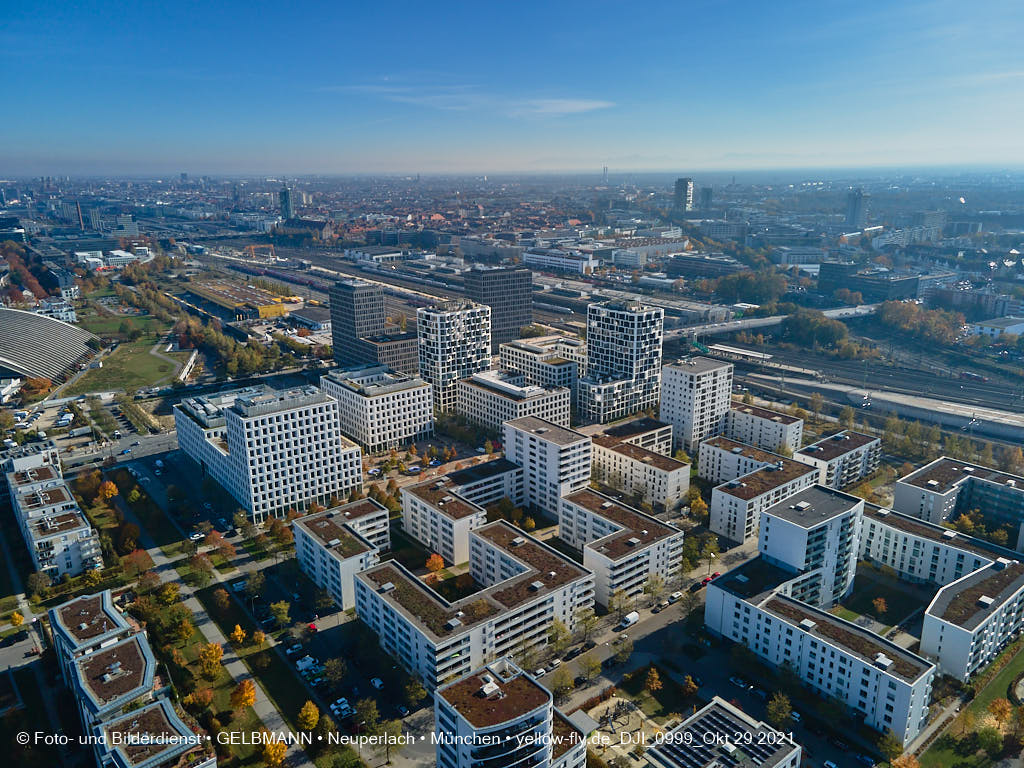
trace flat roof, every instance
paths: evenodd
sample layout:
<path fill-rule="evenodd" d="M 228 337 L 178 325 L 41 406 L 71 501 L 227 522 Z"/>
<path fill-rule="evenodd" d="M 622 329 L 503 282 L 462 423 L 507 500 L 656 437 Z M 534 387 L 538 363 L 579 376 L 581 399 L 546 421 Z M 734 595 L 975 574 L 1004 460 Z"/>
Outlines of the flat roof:
<path fill-rule="evenodd" d="M 50 487 L 23 491 L 17 494 L 18 504 L 21 509 L 29 511 L 45 508 L 61 504 L 75 503 L 74 498 L 63 482 Z"/>
<path fill-rule="evenodd" d="M 958 580 L 940 588 L 926 612 L 970 631 L 976 629 L 981 623 L 1024 587 L 1024 563 L 1001 558 L 985 567 L 969 573 Z"/>
<path fill-rule="evenodd" d="M 668 428 L 672 425 L 650 417 L 641 417 L 610 425 L 602 430 L 603 435 L 622 441 L 643 434 Z"/>
<path fill-rule="evenodd" d="M 207 748 L 200 741 L 203 737 L 193 732 L 174 710 L 173 705 L 168 699 L 159 699 L 151 704 L 129 713 L 120 718 L 108 721 L 96 726 L 96 730 L 102 732 L 110 751 L 119 757 L 118 764 L 125 766 L 189 765 L 177 756 L 192 752 L 205 753 Z M 173 758 L 178 758 L 172 763 L 168 763 Z"/>
<path fill-rule="evenodd" d="M 79 685 L 83 689 L 98 711 L 121 699 L 128 701 L 152 689 L 156 665 L 144 634 L 139 632 L 112 645 L 79 658 L 75 662 Z"/>
<path fill-rule="evenodd" d="M 40 540 L 81 528 L 91 529 L 90 522 L 76 509 L 34 518 L 28 521 L 29 528 L 34 540 Z"/>
<path fill-rule="evenodd" d="M 322 545 L 341 559 L 351 558 L 370 551 L 371 547 L 348 527 L 344 517 L 338 517 L 333 511 L 328 511 L 295 519 L 292 524 L 301 528 L 320 541 Z"/>
<path fill-rule="evenodd" d="M 798 461 L 782 458 L 777 463 L 761 468 L 735 479 L 716 486 L 714 490 L 720 490 L 727 494 L 743 500 L 749 501 L 798 478 L 811 473 L 817 474 L 819 469 Z"/>
<path fill-rule="evenodd" d="M 475 728 L 480 729 L 491 728 L 519 718 L 550 703 L 552 699 L 551 693 L 517 667 L 510 664 L 495 663 L 472 673 L 438 690 L 437 695 L 443 699 Z"/>
<path fill-rule="evenodd" d="M 645 463 L 667 472 L 687 469 L 690 465 L 664 455 L 631 443 L 621 442 L 617 439 L 599 436 L 592 439 L 594 444 L 623 455 L 639 462 Z"/>
<path fill-rule="evenodd" d="M 102 637 L 128 629 L 130 625 L 123 615 L 114 608 L 109 590 L 100 593 L 79 597 L 50 609 L 51 626 L 62 634 L 76 647 Z"/>
<path fill-rule="evenodd" d="M 509 472 L 522 469 L 518 465 L 503 457 L 499 457 L 483 463 L 449 473 L 447 477 L 454 486 L 465 486 Z"/>
<path fill-rule="evenodd" d="M 609 497 L 589 489 L 582 489 L 563 498 L 567 501 L 589 510 L 595 514 L 620 526 L 620 530 L 589 543 L 586 546 L 614 560 L 623 557 L 673 535 L 680 533 L 679 529 L 662 522 L 652 516 L 629 507 Z"/>
<path fill-rule="evenodd" d="M 439 511 L 447 517 L 456 520 L 460 520 L 475 514 L 486 512 L 485 508 L 458 495 L 450 478 L 446 476 L 438 479 L 434 479 L 404 487 L 401 492 L 410 494 L 425 502 Z"/>
<path fill-rule="evenodd" d="M 770 515 L 805 528 L 811 528 L 848 512 L 864 501 L 859 498 L 818 484 L 809 487 L 770 507 L 763 511 L 761 515 Z"/>
<path fill-rule="evenodd" d="M 819 460 L 829 461 L 863 447 L 873 442 L 879 442 L 879 438 L 861 433 L 845 430 L 822 439 L 795 452 L 795 455 L 804 455 Z"/>
<path fill-rule="evenodd" d="M 527 416 L 507 421 L 505 424 L 522 431 L 527 432 L 549 442 L 562 446 L 571 445 L 589 439 L 585 434 L 566 428 L 561 427 L 553 423 L 534 416 Z"/>
<path fill-rule="evenodd" d="M 790 415 L 751 404 L 747 404 L 733 401 L 732 410 L 759 418 L 786 425 L 794 424 L 802 420 Z"/>
<path fill-rule="evenodd" d="M 8 482 L 12 487 L 16 487 L 55 479 L 59 476 L 52 466 L 47 465 L 43 465 L 25 470 L 8 473 Z"/>
<path fill-rule="evenodd" d="M 955 530 L 938 525 L 889 509 L 865 502 L 864 511 L 865 516 L 899 530 L 955 548 L 981 555 L 993 559 L 1002 556 L 1015 556 L 1014 552 Z"/>
<path fill-rule="evenodd" d="M 790 759 L 801 748 L 791 738 L 751 716 L 719 696 L 715 696 L 709 703 L 671 730 L 664 742 L 649 749 L 654 764 L 668 768 L 707 768 L 723 766 L 736 766 L 740 768 L 772 768 Z"/>
<path fill-rule="evenodd" d="M 537 385 L 524 384 L 520 386 L 493 375 L 483 375 L 493 373 L 489 371 L 482 374 L 476 374 L 458 381 L 459 386 L 466 386 L 475 388 L 494 396 L 520 402 L 543 397 L 558 393 L 569 393 L 568 387 L 555 387 L 547 388 Z"/>
<path fill-rule="evenodd" d="M 722 361 L 702 356 L 694 356 L 681 359 L 674 363 L 663 366 L 691 374 L 701 374 L 722 369 L 734 367 L 732 363 Z"/>
<path fill-rule="evenodd" d="M 841 647 L 870 666 L 882 669 L 912 683 L 935 666 L 931 663 L 876 634 L 824 611 L 812 607 L 795 599 L 781 595 L 773 595 L 761 608 L 814 636 Z M 802 623 L 806 621 L 813 622 L 813 626 Z"/>
<path fill-rule="evenodd" d="M 714 579 L 715 586 L 751 602 L 759 603 L 782 585 L 799 576 L 771 563 L 758 555 Z"/>
<path fill-rule="evenodd" d="M 1014 475 L 979 465 L 943 456 L 898 480 L 898 482 L 911 485 L 934 492 L 944 493 L 958 484 L 971 478 L 1017 488 L 1024 490 L 1024 477 Z"/>
<path fill-rule="evenodd" d="M 767 464 L 772 464 L 786 457 L 769 451 L 721 436 L 716 436 L 700 442 L 701 447 L 705 445 Z"/>

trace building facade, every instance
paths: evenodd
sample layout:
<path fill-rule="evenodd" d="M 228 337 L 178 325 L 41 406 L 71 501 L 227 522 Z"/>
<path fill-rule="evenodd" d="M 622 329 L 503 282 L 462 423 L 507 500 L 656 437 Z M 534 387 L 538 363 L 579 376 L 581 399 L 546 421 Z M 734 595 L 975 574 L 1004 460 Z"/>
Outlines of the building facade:
<path fill-rule="evenodd" d="M 503 424 L 503 439 L 506 459 L 521 467 L 523 474 L 523 503 L 553 518 L 559 515 L 559 501 L 562 497 L 586 487 L 590 478 L 592 454 L 590 437 L 534 417 L 524 417 Z"/>
<path fill-rule="evenodd" d="M 804 423 L 802 419 L 753 405 L 734 403 L 726 415 L 723 435 L 731 439 L 770 451 L 792 455 L 801 448 L 802 444 Z"/>
<path fill-rule="evenodd" d="M 592 479 L 633 496 L 661 511 L 678 508 L 688 496 L 690 471 L 690 465 L 631 443 L 619 441 L 614 437 L 600 436 L 592 440 Z"/>
<path fill-rule="evenodd" d="M 488 370 L 458 381 L 456 410 L 471 422 L 491 430 L 500 431 L 503 422 L 529 416 L 535 416 L 563 427 L 569 427 L 571 410 L 571 391 L 566 387 L 547 389 L 537 385 L 526 384 L 524 375 L 518 373 Z"/>
<path fill-rule="evenodd" d="M 783 459 L 775 463 L 719 485 L 713 489 L 709 512 L 710 531 L 742 543 L 758 535 L 761 512 L 771 506 L 780 503 L 796 493 L 815 484 L 818 478 L 818 469 L 794 460 Z"/>
<path fill-rule="evenodd" d="M 469 532 L 486 524 L 487 516 L 485 508 L 458 495 L 448 478 L 440 478 L 401 488 L 402 506 L 402 526 L 404 531 L 434 553 L 440 554 L 449 565 L 465 563 L 469 558 Z"/>
<path fill-rule="evenodd" d="M 793 455 L 799 461 L 816 466 L 819 470 L 819 482 L 831 488 L 842 489 L 861 482 L 873 474 L 878 468 L 881 456 L 881 439 L 848 430 L 845 430 L 797 450 Z"/>
<path fill-rule="evenodd" d="M 690 454 L 696 453 L 698 445 L 702 440 L 722 433 L 731 404 L 733 364 L 702 357 L 692 357 L 664 367 L 662 373 L 662 389 L 659 419 L 673 425 L 675 446 L 684 448 Z"/>
<path fill-rule="evenodd" d="M 463 274 L 465 297 L 473 302 L 491 307 L 491 341 L 493 353 L 498 353 L 500 344 L 517 340 L 523 328 L 532 323 L 532 270 L 526 267 L 508 267 L 486 268 L 474 267 Z"/>
<path fill-rule="evenodd" d="M 547 388 L 565 387 L 570 389 L 574 404 L 578 395 L 578 380 L 581 373 L 586 371 L 586 343 L 582 340 L 556 336 L 551 336 L 503 343 L 499 347 L 501 369 L 522 372 L 527 383 Z"/>
<path fill-rule="evenodd" d="M 439 413 L 449 413 L 455 410 L 457 403 L 457 382 L 489 368 L 491 351 L 490 307 L 463 300 L 463 302 L 449 302 L 432 307 L 417 309 L 417 327 L 420 376 L 433 386 L 435 410 Z"/>

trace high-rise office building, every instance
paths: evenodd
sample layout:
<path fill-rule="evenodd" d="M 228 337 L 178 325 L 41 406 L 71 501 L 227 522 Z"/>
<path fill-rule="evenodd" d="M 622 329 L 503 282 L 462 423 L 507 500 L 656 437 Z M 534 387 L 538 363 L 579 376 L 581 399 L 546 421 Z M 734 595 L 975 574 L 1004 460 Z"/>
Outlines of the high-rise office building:
<path fill-rule="evenodd" d="M 467 299 L 491 307 L 491 332 L 492 352 L 498 353 L 499 344 L 520 339 L 521 329 L 532 322 L 532 271 L 526 267 L 501 267 L 497 268 L 474 268 L 465 273 L 465 294 Z"/>
<path fill-rule="evenodd" d="M 440 413 L 453 412 L 457 406 L 457 381 L 489 368 L 491 356 L 491 307 L 465 300 L 446 302 L 430 307 L 420 308 L 417 313 L 417 324 L 420 376 L 433 386 L 435 410 Z"/>
<path fill-rule="evenodd" d="M 691 178 L 685 177 L 676 180 L 674 188 L 674 206 L 676 210 L 687 211 L 692 211 L 694 207 L 694 183 Z"/>
<path fill-rule="evenodd" d="M 292 190 L 285 185 L 279 192 L 280 214 L 286 220 L 295 218 L 295 212 L 292 194 Z"/>
<path fill-rule="evenodd" d="M 684 448 L 693 455 L 704 438 L 723 433 L 727 415 L 730 409 L 733 372 L 733 364 L 702 357 L 692 357 L 664 367 L 663 371 L 659 420 L 673 424 L 675 446 Z"/>
<path fill-rule="evenodd" d="M 660 395 L 664 309 L 629 301 L 588 305 L 587 349 L 587 374 L 578 381 L 578 412 L 581 418 L 598 423 L 606 423 L 657 405 Z"/>
<path fill-rule="evenodd" d="M 865 225 L 867 216 L 867 209 L 869 196 L 864 193 L 860 188 L 849 192 L 847 196 L 847 204 L 845 226 L 849 229 L 860 229 Z"/>
<path fill-rule="evenodd" d="M 379 336 L 384 333 L 386 319 L 382 287 L 378 284 L 357 280 L 343 280 L 335 283 L 330 292 L 330 303 L 333 351 L 334 357 L 338 365 L 346 367 L 362 363 L 377 362 L 370 350 L 359 341 L 363 337 Z"/>
<path fill-rule="evenodd" d="M 702 187 L 700 191 L 700 208 L 706 211 L 712 207 L 713 192 L 711 187 Z"/>

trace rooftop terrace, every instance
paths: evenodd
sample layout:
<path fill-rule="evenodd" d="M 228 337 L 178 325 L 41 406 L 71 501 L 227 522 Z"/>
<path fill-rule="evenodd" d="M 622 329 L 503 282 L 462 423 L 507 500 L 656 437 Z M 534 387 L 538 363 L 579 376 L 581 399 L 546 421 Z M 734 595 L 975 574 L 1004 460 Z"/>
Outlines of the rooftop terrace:
<path fill-rule="evenodd" d="M 721 484 L 714 489 L 743 500 L 749 501 L 804 476 L 812 473 L 817 475 L 818 471 L 816 468 L 795 460 L 781 459 L 775 464 L 761 468 L 738 478 Z"/>
<path fill-rule="evenodd" d="M 902 478 L 897 482 L 904 483 L 934 492 L 944 493 L 955 486 L 972 478 L 1024 490 L 1024 478 L 982 466 L 947 457 L 942 457 Z"/>
<path fill-rule="evenodd" d="M 585 489 L 566 496 L 566 500 L 618 525 L 622 529 L 587 544 L 587 546 L 611 559 L 615 560 L 655 543 L 660 540 L 681 533 L 678 529 L 666 524 L 651 516 L 626 506 L 607 496 L 588 489 Z"/>
<path fill-rule="evenodd" d="M 993 563 L 969 574 L 939 590 L 926 612 L 968 630 L 973 630 L 1024 587 L 1024 564 L 1002 558 Z"/>
<path fill-rule="evenodd" d="M 55 628 L 70 636 L 77 643 L 84 643 L 114 631 L 127 629 L 129 625 L 126 619 L 112 605 L 109 590 L 102 593 L 80 597 L 51 609 L 51 621 L 55 621 Z"/>
<path fill-rule="evenodd" d="M 447 702 L 476 729 L 492 728 L 524 716 L 551 703 L 551 693 L 513 665 L 498 662 L 469 675 L 439 690 L 437 694 Z"/>
<path fill-rule="evenodd" d="M 795 452 L 795 457 L 804 456 L 825 461 L 830 461 L 879 440 L 880 439 L 869 435 L 846 430 L 822 439 L 817 442 L 802 448 Z"/>

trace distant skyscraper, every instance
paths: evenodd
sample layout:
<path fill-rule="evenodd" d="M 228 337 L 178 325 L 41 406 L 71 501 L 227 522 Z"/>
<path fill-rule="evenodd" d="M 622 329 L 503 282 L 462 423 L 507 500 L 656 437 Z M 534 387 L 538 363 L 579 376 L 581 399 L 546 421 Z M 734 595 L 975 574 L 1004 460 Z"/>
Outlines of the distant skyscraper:
<path fill-rule="evenodd" d="M 362 337 L 380 336 L 384 333 L 386 320 L 383 291 L 380 285 L 358 280 L 346 280 L 335 283 L 330 292 L 331 321 L 334 358 L 338 365 L 346 367 L 362 363 L 373 363 L 378 361 L 370 348 L 359 342 Z"/>
<path fill-rule="evenodd" d="M 692 211 L 694 207 L 694 184 L 692 178 L 680 178 L 675 181 L 674 196 L 674 205 L 675 209 L 685 211 Z"/>
<path fill-rule="evenodd" d="M 847 204 L 845 224 L 848 229 L 860 229 L 864 227 L 866 220 L 868 195 L 865 195 L 861 189 L 856 189 L 849 192 L 847 196 Z"/>
<path fill-rule="evenodd" d="M 457 381 L 489 368 L 491 355 L 491 308 L 468 301 L 452 301 L 417 310 L 417 327 L 419 350 L 420 376 L 433 386 L 436 413 L 454 412 L 457 399 Z"/>
<path fill-rule="evenodd" d="M 468 299 L 491 307 L 491 332 L 492 352 L 498 353 L 500 344 L 519 339 L 521 329 L 532 322 L 532 271 L 524 266 L 503 268 L 474 268 L 465 273 L 465 294 Z"/>
<path fill-rule="evenodd" d="M 184 183 L 188 181 L 188 174 L 187 172 L 183 172 L 181 173 L 180 174 L 180 181 Z"/>
<path fill-rule="evenodd" d="M 712 204 L 712 196 L 713 192 L 711 187 L 702 187 L 700 191 L 700 208 L 703 210 L 707 210 L 711 208 Z"/>
<path fill-rule="evenodd" d="M 608 167 L 604 165 L 603 170 L 603 183 L 606 184 L 608 183 Z"/>
<path fill-rule="evenodd" d="M 291 189 L 285 186 L 280 190 L 279 195 L 280 208 L 281 216 L 286 220 L 295 218 L 295 212 Z"/>

